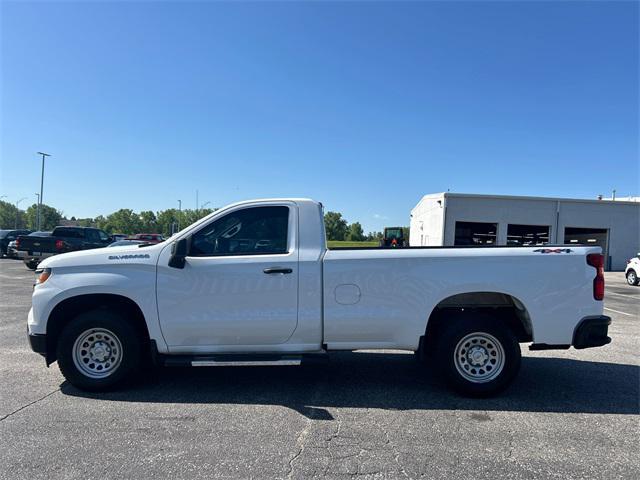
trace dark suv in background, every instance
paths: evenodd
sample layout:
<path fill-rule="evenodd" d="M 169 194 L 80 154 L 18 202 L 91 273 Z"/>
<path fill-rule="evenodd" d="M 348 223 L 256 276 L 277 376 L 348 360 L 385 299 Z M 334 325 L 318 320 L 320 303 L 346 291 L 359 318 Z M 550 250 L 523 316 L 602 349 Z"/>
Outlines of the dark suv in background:
<path fill-rule="evenodd" d="M 31 230 L 23 229 L 16 229 L 12 230 L 0 230 L 0 256 L 3 257 L 7 256 L 8 252 L 8 244 L 17 239 L 18 236 L 23 235 L 27 235 L 31 233 Z"/>

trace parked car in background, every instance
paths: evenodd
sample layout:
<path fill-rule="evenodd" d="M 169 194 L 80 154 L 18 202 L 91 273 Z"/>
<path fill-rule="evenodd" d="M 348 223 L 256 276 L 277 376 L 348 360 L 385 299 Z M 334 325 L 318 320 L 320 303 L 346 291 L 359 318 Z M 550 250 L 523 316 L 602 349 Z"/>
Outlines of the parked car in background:
<path fill-rule="evenodd" d="M 162 234 L 150 233 L 152 234 L 145 233 L 141 233 L 137 234 L 128 237 L 127 240 L 141 240 L 147 243 L 162 243 L 165 239 Z"/>
<path fill-rule="evenodd" d="M 7 249 L 6 257 L 9 258 L 18 258 L 16 246 L 17 240 L 12 240 L 14 241 L 9 242 Z"/>
<path fill-rule="evenodd" d="M 18 236 L 23 235 L 28 235 L 32 231 L 25 229 L 16 229 L 12 230 L 0 230 L 0 256 L 3 257 L 7 256 L 9 243 L 17 239 Z"/>
<path fill-rule="evenodd" d="M 52 254 L 47 253 L 45 254 L 41 253 L 37 255 L 34 255 L 34 252 L 24 251 L 19 249 L 18 247 L 20 239 L 19 238 L 15 240 L 15 244 L 14 249 L 16 250 L 16 254 L 17 258 L 22 260 L 29 269 L 35 270 L 40 261 L 49 256 Z M 52 235 L 50 231 L 36 231 L 29 234 L 28 236 L 39 237 L 43 237 Z"/>
<path fill-rule="evenodd" d="M 35 269 L 40 261 L 44 258 L 61 253 L 105 247 L 114 241 L 106 232 L 99 229 L 88 227 L 73 227 L 59 226 L 54 229 L 50 235 L 36 236 L 38 235 L 26 235 L 18 237 L 17 246 L 17 250 L 25 252 L 24 261 L 28 268 Z"/>
<path fill-rule="evenodd" d="M 111 236 L 114 240 L 114 242 L 120 241 L 122 240 L 126 240 L 129 236 L 125 234 L 113 233 L 115 234 L 111 234 Z"/>
<path fill-rule="evenodd" d="M 640 277 L 639 279 L 640 271 L 640 251 L 636 256 L 628 260 L 627 265 L 625 269 L 625 274 L 628 284 L 634 286 L 640 285 Z"/>
<path fill-rule="evenodd" d="M 139 240 L 129 240 L 125 239 L 125 240 L 116 241 L 112 243 L 107 246 L 109 248 L 113 247 L 128 246 L 139 244 L 146 244 L 150 243 L 145 241 Z"/>

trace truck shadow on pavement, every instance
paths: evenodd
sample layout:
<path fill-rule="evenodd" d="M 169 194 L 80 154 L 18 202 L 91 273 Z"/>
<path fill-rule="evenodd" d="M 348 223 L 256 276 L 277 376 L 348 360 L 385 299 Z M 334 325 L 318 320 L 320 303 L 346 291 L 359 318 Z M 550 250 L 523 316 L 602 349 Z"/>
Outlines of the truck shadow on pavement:
<path fill-rule="evenodd" d="M 509 388 L 497 397 L 486 399 L 468 399 L 450 392 L 434 374 L 416 361 L 414 355 L 404 354 L 345 352 L 331 354 L 328 363 L 298 367 L 247 367 L 169 368 L 155 369 L 136 383 L 117 391 L 95 394 L 80 391 L 66 382 L 61 385 L 62 393 L 73 396 L 120 402 L 273 405 L 286 406 L 313 420 L 333 420 L 332 414 L 326 409 L 334 407 L 357 408 L 375 408 L 391 410 L 473 410 L 567 413 L 639 414 L 640 367 L 632 365 L 583 361 L 565 358 L 523 357 L 521 373 Z"/>

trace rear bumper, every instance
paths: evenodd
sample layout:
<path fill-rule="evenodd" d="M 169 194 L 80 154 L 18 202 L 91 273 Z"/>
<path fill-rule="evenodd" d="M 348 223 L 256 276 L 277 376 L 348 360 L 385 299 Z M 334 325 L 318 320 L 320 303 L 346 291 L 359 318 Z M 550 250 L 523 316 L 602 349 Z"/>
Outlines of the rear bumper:
<path fill-rule="evenodd" d="M 572 346 L 577 349 L 581 349 L 602 346 L 610 343 L 611 339 L 608 335 L 608 327 L 611 323 L 611 318 L 607 316 L 590 316 L 584 318 L 579 322 L 574 331 L 571 345 L 567 344 L 555 344 L 535 343 L 529 346 L 529 349 L 533 351 L 544 350 L 549 350 L 568 349 Z"/>
<path fill-rule="evenodd" d="M 19 251 L 19 258 L 23 260 L 26 263 L 35 262 L 39 262 L 45 259 L 54 255 L 53 253 L 47 253 L 49 252 L 42 253 L 34 256 L 32 252 L 24 251 Z"/>
<path fill-rule="evenodd" d="M 584 317 L 576 328 L 574 332 L 572 344 L 576 349 L 580 349 L 603 346 L 610 343 L 611 339 L 608 335 L 608 327 L 611 323 L 611 318 L 603 315 L 602 316 Z"/>

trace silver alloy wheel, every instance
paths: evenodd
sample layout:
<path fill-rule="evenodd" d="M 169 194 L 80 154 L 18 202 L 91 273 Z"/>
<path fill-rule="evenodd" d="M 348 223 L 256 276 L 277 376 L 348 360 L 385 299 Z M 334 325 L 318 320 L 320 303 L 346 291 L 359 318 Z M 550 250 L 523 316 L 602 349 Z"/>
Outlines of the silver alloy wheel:
<path fill-rule="evenodd" d="M 627 273 L 627 281 L 629 285 L 635 285 L 637 280 L 637 277 L 635 271 L 631 270 Z"/>
<path fill-rule="evenodd" d="M 474 383 L 486 383 L 496 378 L 503 370 L 505 363 L 505 355 L 504 350 L 500 342 L 493 336 L 485 332 L 474 332 L 467 335 L 460 340 L 456 346 L 454 352 L 454 363 L 457 370 L 463 378 Z"/>
<path fill-rule="evenodd" d="M 117 336 L 107 329 L 101 328 L 93 328 L 83 332 L 79 335 L 74 343 L 72 355 L 74 364 L 79 371 L 87 377 L 95 379 L 104 378 L 112 374 L 120 365 L 122 358 L 122 346 L 120 341 Z"/>

